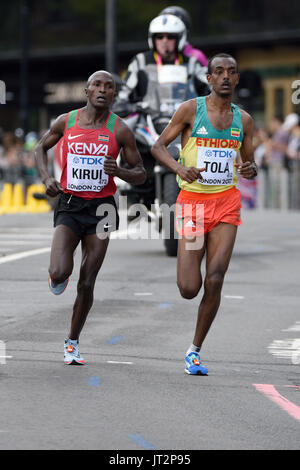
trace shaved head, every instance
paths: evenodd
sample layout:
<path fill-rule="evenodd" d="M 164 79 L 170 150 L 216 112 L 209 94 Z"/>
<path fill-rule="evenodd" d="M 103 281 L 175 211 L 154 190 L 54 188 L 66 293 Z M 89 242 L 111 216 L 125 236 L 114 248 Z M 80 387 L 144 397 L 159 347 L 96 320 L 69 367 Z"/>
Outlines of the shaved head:
<path fill-rule="evenodd" d="M 115 85 L 115 82 L 112 75 L 108 72 L 104 70 L 100 70 L 95 72 L 88 78 L 86 86 L 88 88 L 94 78 L 99 75 L 105 75 L 112 80 Z"/>
<path fill-rule="evenodd" d="M 96 108 L 95 109 L 108 107 L 113 101 L 116 89 L 115 81 L 112 75 L 108 72 L 104 70 L 100 70 L 93 73 L 88 79 L 86 85 L 85 91 L 89 104 Z"/>
<path fill-rule="evenodd" d="M 238 71 L 238 67 L 236 59 L 232 56 L 228 54 L 224 53 L 218 53 L 209 59 L 208 64 L 207 74 L 212 74 L 213 66 L 213 62 L 214 60 L 219 58 L 222 59 L 230 59 L 235 62 L 236 68 L 237 73 Z"/>

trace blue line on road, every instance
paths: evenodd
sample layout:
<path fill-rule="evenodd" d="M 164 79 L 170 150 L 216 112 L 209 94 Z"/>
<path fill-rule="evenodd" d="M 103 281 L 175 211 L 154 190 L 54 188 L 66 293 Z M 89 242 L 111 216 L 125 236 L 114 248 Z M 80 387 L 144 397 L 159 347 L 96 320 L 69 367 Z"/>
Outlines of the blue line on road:
<path fill-rule="evenodd" d="M 123 339 L 123 336 L 115 336 L 113 337 L 109 340 L 106 342 L 109 344 L 113 344 L 113 345 L 118 343 L 119 342 Z"/>
<path fill-rule="evenodd" d="M 163 309 L 168 308 L 171 304 L 172 306 L 172 302 L 164 302 L 166 303 L 162 303 L 158 305 L 158 308 Z"/>
<path fill-rule="evenodd" d="M 154 446 L 150 443 L 146 441 L 143 437 L 137 434 L 130 434 L 129 437 L 139 445 L 144 448 L 150 450 L 156 450 L 155 446 Z"/>
<path fill-rule="evenodd" d="M 263 252 L 265 247 L 262 245 L 256 245 L 252 248 L 252 252 L 258 253 Z"/>
<path fill-rule="evenodd" d="M 96 386 L 96 387 L 100 386 L 100 377 L 96 376 L 91 376 L 89 379 L 89 385 L 92 386 Z"/>

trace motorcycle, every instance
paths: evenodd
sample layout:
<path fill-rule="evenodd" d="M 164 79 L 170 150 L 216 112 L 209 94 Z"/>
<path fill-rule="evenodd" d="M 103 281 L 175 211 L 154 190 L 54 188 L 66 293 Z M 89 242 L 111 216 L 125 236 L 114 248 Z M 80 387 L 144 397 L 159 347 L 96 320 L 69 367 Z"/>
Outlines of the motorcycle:
<path fill-rule="evenodd" d="M 146 207 L 148 219 L 154 222 L 156 227 L 159 232 L 163 231 L 165 249 L 168 256 L 177 256 L 177 240 L 175 228 L 175 205 L 179 190 L 175 174 L 158 163 L 151 154 L 151 148 L 165 128 L 181 103 L 196 96 L 192 78 L 188 80 L 186 67 L 178 65 L 164 65 L 159 68 L 158 82 L 150 81 L 148 85 L 147 93 L 142 102 L 137 103 L 133 105 L 134 109 L 129 115 L 123 118 L 133 132 L 148 176 L 146 182 L 141 185 L 133 186 L 120 180 L 118 184 L 119 194 L 126 196 L 130 204 L 142 204 Z M 181 136 L 179 136 L 168 146 L 168 150 L 174 159 L 178 160 L 181 149 Z M 121 152 L 121 163 L 125 165 Z"/>

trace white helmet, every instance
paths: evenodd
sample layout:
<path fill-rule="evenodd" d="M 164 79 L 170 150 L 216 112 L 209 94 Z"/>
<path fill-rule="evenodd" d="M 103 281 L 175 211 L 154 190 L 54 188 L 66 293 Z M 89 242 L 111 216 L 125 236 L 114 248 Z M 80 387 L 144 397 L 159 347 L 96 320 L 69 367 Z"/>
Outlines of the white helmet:
<path fill-rule="evenodd" d="M 176 35 L 178 38 L 177 43 L 178 51 L 182 51 L 185 45 L 187 37 L 187 33 L 185 25 L 182 20 L 174 15 L 161 15 L 157 17 L 152 20 L 149 26 L 148 37 L 148 43 L 150 49 L 155 49 L 153 38 L 154 35 L 160 33 L 168 33 Z"/>

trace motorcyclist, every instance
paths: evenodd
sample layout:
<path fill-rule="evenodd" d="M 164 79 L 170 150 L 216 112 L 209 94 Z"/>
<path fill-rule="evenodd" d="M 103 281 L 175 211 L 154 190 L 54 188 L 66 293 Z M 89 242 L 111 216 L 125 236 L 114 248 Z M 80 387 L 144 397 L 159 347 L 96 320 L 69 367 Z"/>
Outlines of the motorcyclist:
<path fill-rule="evenodd" d="M 161 11 L 159 15 L 164 15 L 169 14 L 174 15 L 180 18 L 186 26 L 187 34 L 188 35 L 191 29 L 192 22 L 189 13 L 183 8 L 179 6 L 170 6 L 165 8 Z M 187 56 L 192 56 L 196 57 L 199 62 L 204 66 L 207 67 L 208 63 L 208 60 L 204 53 L 199 49 L 194 48 L 192 45 L 186 42 L 183 50 L 183 54 Z"/>
<path fill-rule="evenodd" d="M 188 79 L 192 77 L 195 91 L 198 96 L 209 94 L 209 89 L 206 78 L 206 73 L 207 69 L 199 62 L 195 56 L 187 56 L 183 51 L 186 44 L 187 32 L 184 22 L 178 16 L 166 14 L 168 15 L 160 15 L 152 20 L 149 26 L 148 37 L 149 51 L 140 53 L 135 56 L 129 65 L 125 83 L 121 88 L 114 104 L 114 111 L 123 116 L 127 115 L 130 111 L 129 103 L 135 103 L 143 100 L 147 92 L 149 81 L 158 81 L 159 68 L 163 65 L 182 65 L 186 67 Z"/>

